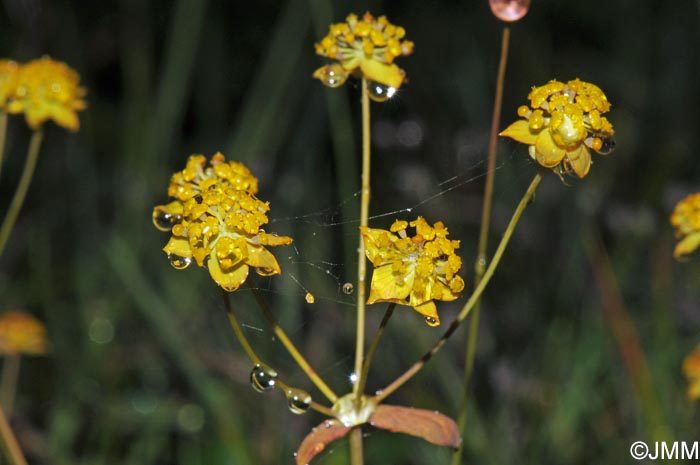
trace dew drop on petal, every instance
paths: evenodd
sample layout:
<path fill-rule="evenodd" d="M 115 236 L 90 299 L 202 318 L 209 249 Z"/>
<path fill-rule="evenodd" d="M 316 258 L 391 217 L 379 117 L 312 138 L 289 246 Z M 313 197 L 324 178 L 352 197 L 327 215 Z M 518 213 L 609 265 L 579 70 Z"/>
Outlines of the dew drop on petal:
<path fill-rule="evenodd" d="M 609 137 L 607 138 L 603 138 L 602 141 L 602 145 L 600 149 L 596 151 L 602 155 L 607 155 L 613 152 L 615 148 L 616 144 L 615 138 L 613 137 Z"/>
<path fill-rule="evenodd" d="M 313 304 L 315 303 L 315 299 L 314 295 L 309 292 L 306 293 L 305 299 L 308 304 Z"/>
<path fill-rule="evenodd" d="M 275 387 L 278 374 L 275 370 L 263 364 L 256 364 L 251 371 L 250 378 L 251 386 L 258 392 L 263 393 L 271 390 Z"/>
<path fill-rule="evenodd" d="M 386 101 L 395 95 L 397 88 L 389 86 L 377 82 L 371 81 L 367 81 L 367 91 L 370 98 L 371 99 L 376 102 L 384 102 Z"/>
<path fill-rule="evenodd" d="M 425 317 L 425 320 L 426 324 L 432 327 L 438 326 L 439 325 L 439 321 L 435 318 L 431 317 L 427 316 L 429 317 Z"/>
<path fill-rule="evenodd" d="M 174 225 L 182 221 L 182 217 L 179 215 L 174 215 L 156 207 L 153 211 L 152 216 L 152 220 L 155 227 L 160 231 L 166 232 L 171 230 Z"/>
<path fill-rule="evenodd" d="M 354 286 L 352 283 L 348 282 L 345 282 L 342 287 L 342 291 L 343 293 L 348 295 L 352 294 L 354 290 Z"/>
<path fill-rule="evenodd" d="M 289 388 L 285 393 L 286 398 L 288 407 L 291 412 L 295 414 L 303 414 L 309 411 L 312 399 L 309 393 L 303 390 L 295 388 Z"/>
<path fill-rule="evenodd" d="M 313 76 L 316 77 L 326 86 L 332 88 L 337 88 L 344 84 L 348 75 L 341 65 L 336 63 L 331 65 L 326 66 L 318 70 Z"/>
<path fill-rule="evenodd" d="M 276 274 L 275 270 L 271 268 L 255 268 L 256 273 L 261 276 L 271 276 Z"/>
<path fill-rule="evenodd" d="M 183 257 L 173 254 L 168 254 L 168 258 L 170 263 L 172 267 L 178 270 L 182 270 L 187 268 L 193 262 L 192 258 L 187 257 Z"/>
<path fill-rule="evenodd" d="M 506 22 L 512 22 L 517 21 L 527 14 L 530 6 L 530 0 L 489 0 L 489 3 L 492 13 L 499 19 Z"/>

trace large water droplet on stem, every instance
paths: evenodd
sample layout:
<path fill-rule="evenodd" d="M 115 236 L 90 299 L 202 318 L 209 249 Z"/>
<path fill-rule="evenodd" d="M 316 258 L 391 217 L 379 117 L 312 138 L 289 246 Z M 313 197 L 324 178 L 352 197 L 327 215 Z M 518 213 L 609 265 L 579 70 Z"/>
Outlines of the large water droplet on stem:
<path fill-rule="evenodd" d="M 396 92 L 396 88 L 372 81 L 367 81 L 367 91 L 370 98 L 371 99 L 376 102 L 384 102 L 391 98 Z"/>
<path fill-rule="evenodd" d="M 332 88 L 336 88 L 344 84 L 348 76 L 347 72 L 341 65 L 336 63 L 337 64 L 332 64 L 319 69 L 314 73 L 314 77 L 319 79 L 325 86 Z"/>
<path fill-rule="evenodd" d="M 291 412 L 295 414 L 301 414 L 305 413 L 309 410 L 311 403 L 312 399 L 309 393 L 303 390 L 295 388 L 289 388 L 285 393 L 287 400 L 288 407 Z"/>
<path fill-rule="evenodd" d="M 263 393 L 271 390 L 275 387 L 278 374 L 275 370 L 268 366 L 263 364 L 256 364 L 251 371 L 250 378 L 251 386 L 258 392 Z"/>
<path fill-rule="evenodd" d="M 192 258 L 187 257 L 183 257 L 173 254 L 168 254 L 168 258 L 173 268 L 180 270 L 186 269 L 193 262 Z"/>

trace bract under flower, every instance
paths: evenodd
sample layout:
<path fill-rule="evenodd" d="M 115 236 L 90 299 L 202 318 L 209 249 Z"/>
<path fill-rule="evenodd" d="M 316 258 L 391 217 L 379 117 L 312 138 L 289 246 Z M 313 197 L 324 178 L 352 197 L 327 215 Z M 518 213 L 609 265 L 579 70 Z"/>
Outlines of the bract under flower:
<path fill-rule="evenodd" d="M 329 87 L 337 87 L 346 81 L 347 75 L 363 76 L 367 79 L 397 89 L 401 86 L 405 78 L 405 72 L 394 63 L 395 58 L 413 53 L 414 43 L 405 39 L 405 28 L 390 23 L 385 16 L 375 17 L 368 12 L 360 18 L 354 14 L 347 15 L 346 22 L 331 25 L 328 34 L 315 46 L 317 54 L 337 61 L 337 63 L 321 67 L 312 74 Z"/>
<path fill-rule="evenodd" d="M 687 394 L 690 399 L 700 399 L 700 347 L 696 347 L 692 352 L 687 355 L 683 362 L 683 371 L 689 383 Z"/>
<path fill-rule="evenodd" d="M 42 322 L 27 313 L 19 311 L 11 311 L 0 315 L 0 355 L 16 355 L 20 354 L 33 355 L 41 355 L 46 353 L 47 347 L 46 329 Z"/>
<path fill-rule="evenodd" d="M 531 106 L 521 106 L 517 112 L 523 119 L 512 124 L 499 134 L 529 145 L 529 155 L 544 167 L 551 168 L 559 175 L 573 172 L 580 178 L 586 177 L 590 168 L 591 162 L 590 148 L 602 155 L 610 153 L 614 147 L 614 130 L 612 124 L 602 115 L 610 110 L 610 104 L 601 89 L 590 83 L 576 79 L 565 83 L 553 80 L 543 86 L 533 88 L 528 97 Z"/>
<path fill-rule="evenodd" d="M 700 193 L 694 193 L 686 197 L 677 204 L 670 218 L 671 224 L 677 229 L 676 234 L 680 239 L 674 250 L 674 257 L 678 258 L 691 253 L 700 247 Z"/>
<path fill-rule="evenodd" d="M 85 96 L 86 90 L 79 86 L 80 77 L 78 73 L 63 62 L 53 60 L 47 56 L 21 66 L 17 75 L 16 85 L 8 103 L 7 112 L 15 114 L 24 112 L 27 123 L 31 128 L 36 130 L 46 121 L 50 119 L 59 125 L 74 132 L 79 130 L 80 123 L 76 112 L 86 108 Z"/>
<path fill-rule="evenodd" d="M 236 162 L 227 162 L 220 152 L 212 157 L 208 167 L 204 155 L 191 155 L 185 169 L 173 175 L 168 191 L 176 200 L 168 204 L 155 207 L 153 215 L 154 225 L 161 230 L 171 230 L 172 237 L 164 249 L 174 267 L 180 269 L 185 268 L 194 260 L 198 266 L 206 266 L 215 282 L 228 291 L 234 291 L 247 280 L 250 267 L 265 276 L 279 274 L 281 270 L 273 254 L 267 250 L 266 246 L 288 245 L 292 242 L 292 238 L 266 233 L 261 227 L 268 222 L 269 204 L 254 197 L 258 187 L 258 181 L 245 166 Z"/>
<path fill-rule="evenodd" d="M 17 77 L 19 66 L 15 61 L 9 60 L 0 60 L 0 111 L 6 111 L 9 98 L 13 95 L 16 87 Z"/>
<path fill-rule="evenodd" d="M 440 322 L 434 300 L 449 301 L 457 299 L 464 287 L 464 280 L 457 274 L 461 267 L 461 259 L 454 251 L 459 248 L 460 241 L 447 239 L 448 231 L 440 220 L 431 227 L 421 216 L 409 224 L 417 229 L 415 236 L 409 237 L 406 232 L 409 223 L 405 221 L 396 221 L 389 231 L 364 227 L 360 228 L 364 241 L 367 257 L 374 265 L 369 297 L 367 303 L 390 302 L 410 306 L 425 317 L 427 323 L 434 327 Z"/>

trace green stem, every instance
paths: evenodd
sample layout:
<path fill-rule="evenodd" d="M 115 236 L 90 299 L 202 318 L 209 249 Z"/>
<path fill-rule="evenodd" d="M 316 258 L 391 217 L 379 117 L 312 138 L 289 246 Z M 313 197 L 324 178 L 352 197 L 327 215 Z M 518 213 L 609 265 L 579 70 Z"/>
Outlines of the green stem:
<path fill-rule="evenodd" d="M 264 363 L 254 350 L 246 337 L 238 320 L 234 313 L 230 299 L 229 292 L 222 289 L 223 296 L 228 318 L 235 335 L 248 357 L 254 365 L 264 365 Z M 316 402 L 312 401 L 310 406 L 313 409 L 328 416 L 334 417 L 335 415 L 331 408 L 326 407 Z M 285 393 L 292 388 L 277 377 L 276 383 Z"/>
<path fill-rule="evenodd" d="M 274 317 L 267 303 L 256 289 L 249 285 L 249 286 L 265 318 L 273 330 L 275 334 L 295 361 L 313 383 L 326 397 L 331 403 L 335 403 L 339 397 L 333 391 L 321 378 L 311 366 L 277 322 Z"/>
<path fill-rule="evenodd" d="M 496 81 L 496 91 L 494 101 L 492 121 L 489 144 L 487 170 L 485 183 L 477 258 L 475 264 L 475 278 L 474 285 L 477 286 L 483 277 L 487 262 L 488 235 L 489 235 L 496 161 L 498 134 L 498 130 L 500 123 L 504 83 L 508 54 L 510 30 L 506 25 L 503 30 L 500 58 Z M 458 422 L 462 437 L 466 434 L 466 422 L 468 398 L 468 389 L 473 368 L 475 355 L 481 304 L 480 298 L 476 303 L 470 323 L 466 349 L 462 394 L 458 414 Z M 463 449 L 464 443 L 463 441 L 453 455 L 452 465 L 459 465 Z"/>
<path fill-rule="evenodd" d="M 0 408 L 0 445 L 5 455 L 8 459 L 10 465 L 27 465 L 27 462 L 5 415 L 4 411 Z"/>
<path fill-rule="evenodd" d="M 362 431 L 362 427 L 358 426 L 353 429 L 350 433 L 349 441 L 350 445 L 350 449 L 351 465 L 363 465 L 363 450 Z"/>
<path fill-rule="evenodd" d="M 14 401 L 16 389 L 20 366 L 20 355 L 16 354 L 12 355 L 7 355 L 3 363 L 2 374 L 0 378 L 0 407 L 8 416 L 12 415 Z"/>
<path fill-rule="evenodd" d="M 375 353 L 384 330 L 388 323 L 388 322 L 392 315 L 396 305 L 395 303 L 390 303 L 378 328 L 367 352 L 358 382 L 360 385 L 358 389 L 360 396 L 364 391 L 369 370 Z"/>
<path fill-rule="evenodd" d="M 0 257 L 2 255 L 22 206 L 32 179 L 36 165 L 43 137 L 43 133 L 41 129 L 37 129 L 33 134 L 31 138 L 26 161 L 17 189 L 12 199 L 11 203 L 0 228 Z"/>
<path fill-rule="evenodd" d="M 493 275 L 502 257 L 508 243 L 523 212 L 533 196 L 542 178 L 542 172 L 538 172 L 533 179 L 517 207 L 492 259 L 481 280 L 469 299 L 465 304 L 457 317 L 450 325 L 444 334 L 431 349 L 427 352 L 405 372 L 396 379 L 385 388 L 377 392 L 374 400 L 378 403 L 390 395 L 416 374 L 442 347 L 474 307 Z"/>
<path fill-rule="evenodd" d="M 0 111 L 0 173 L 1 173 L 4 156 L 4 152 L 6 136 L 7 128 L 8 114 L 4 111 Z"/>

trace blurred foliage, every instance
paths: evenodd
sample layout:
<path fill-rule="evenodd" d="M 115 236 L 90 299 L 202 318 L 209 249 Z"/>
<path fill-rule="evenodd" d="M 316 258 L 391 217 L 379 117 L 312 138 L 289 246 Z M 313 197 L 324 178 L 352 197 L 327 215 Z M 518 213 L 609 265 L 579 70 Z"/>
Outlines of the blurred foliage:
<path fill-rule="evenodd" d="M 0 262 L 0 309 L 25 308 L 47 323 L 51 355 L 23 360 L 12 422 L 32 464 L 291 464 L 293 450 L 320 415 L 290 415 L 279 392 L 262 396 L 248 387 L 249 364 L 229 330 L 219 292 L 203 270 L 173 271 L 160 249 L 167 239 L 150 225 L 151 207 L 164 201 L 169 174 L 183 167 L 188 154 L 222 152 L 247 164 L 261 179 L 261 198 L 271 201 L 274 231 L 296 237 L 295 246 L 277 254 L 285 274 L 278 279 L 258 278 L 281 321 L 324 378 L 339 392 L 350 389 L 354 336 L 353 298 L 339 289 L 354 277 L 359 176 L 359 93 L 356 85 L 330 91 L 309 77 L 322 60 L 313 53 L 313 43 L 349 11 L 383 13 L 406 29 L 417 50 L 401 63 L 410 81 L 390 103 L 373 106 L 373 216 L 413 207 L 399 216 L 445 220 L 453 237 L 461 239 L 466 282 L 470 285 L 481 204 L 482 183 L 501 30 L 484 1 L 262 1 L 251 3 L 196 0 L 119 0 L 111 2 L 4 0 L 0 8 L 0 56 L 26 61 L 46 53 L 77 68 L 89 93 L 80 133 L 71 136 L 53 126 L 48 129 L 37 172 L 8 249 Z M 624 463 L 632 441 L 665 438 L 693 441 L 700 435 L 697 406 L 686 399 L 680 361 L 700 339 L 700 257 L 681 264 L 672 261 L 673 235 L 667 220 L 674 202 L 700 187 L 699 130 L 700 15 L 698 2 L 639 0 L 572 2 L 534 0 L 530 14 L 512 27 L 502 126 L 513 120 L 532 85 L 578 77 L 599 84 L 614 106 L 609 116 L 617 131 L 617 150 L 607 158 L 595 156 L 590 176 L 564 184 L 549 174 L 528 210 L 484 299 L 465 450 L 467 463 L 497 464 Z M 604 244 L 626 317 L 637 334 L 649 370 L 651 394 L 659 409 L 653 422 L 647 421 L 645 398 L 636 393 L 592 270 L 598 236 Z M 454 414 L 459 403 L 465 332 L 463 328 L 434 361 L 389 401 Z M 441 334 L 409 309 L 398 309 L 383 339 L 367 388 L 379 389 L 406 368 Z M 500 141 L 492 238 L 494 246 L 536 168 L 519 144 Z M 404 437 L 368 430 L 366 463 L 449 463 L 451 452 Z M 254 345 L 289 380 L 319 396 L 295 367 L 257 313 L 250 293 L 241 290 L 232 297 Z M 0 211 L 6 208 L 21 170 L 29 132 L 20 118 L 11 118 L 0 192 Z M 321 464 L 347 464 L 347 445 L 341 442 L 317 462 Z M 368 330 L 371 335 L 384 310 L 370 307 Z M 440 306 L 444 323 L 457 311 L 459 302 Z M 395 215 L 371 219 L 376 227 L 388 227 Z M 316 294 L 316 305 L 304 303 L 306 288 Z"/>

